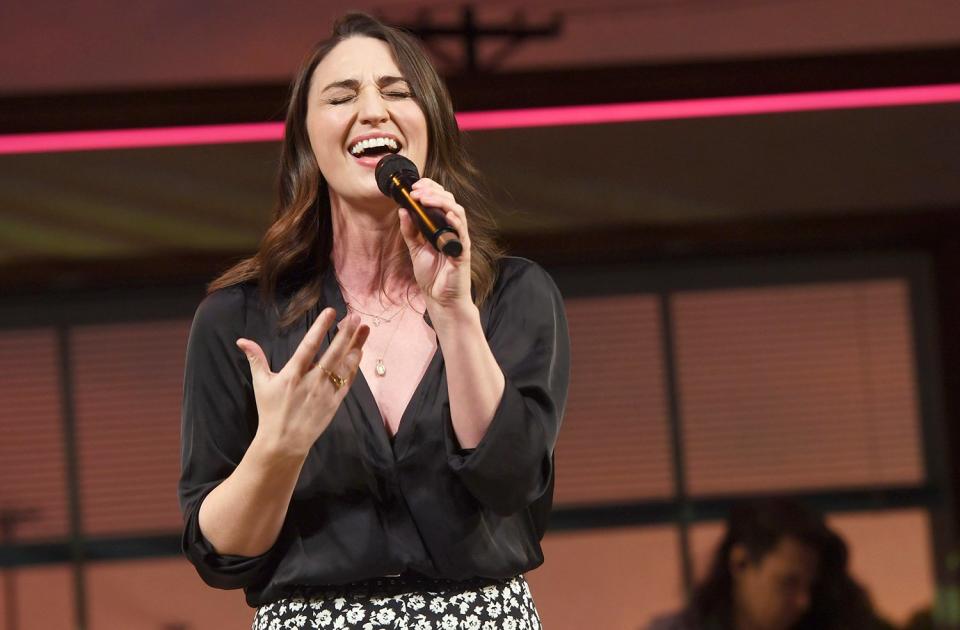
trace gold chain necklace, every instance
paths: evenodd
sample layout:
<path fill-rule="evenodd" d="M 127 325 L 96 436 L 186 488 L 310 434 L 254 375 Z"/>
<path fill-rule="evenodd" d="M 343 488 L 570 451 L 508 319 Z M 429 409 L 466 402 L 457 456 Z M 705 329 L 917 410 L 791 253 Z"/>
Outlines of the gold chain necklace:
<path fill-rule="evenodd" d="M 406 304 L 401 305 L 400 308 L 388 317 L 384 315 L 389 309 L 389 307 L 385 309 L 379 315 L 365 312 L 355 305 L 360 302 L 354 295 L 347 290 L 337 276 L 337 282 L 341 289 L 352 301 L 345 301 L 347 307 L 357 313 L 369 317 L 373 326 L 377 327 L 384 322 L 389 323 L 406 308 Z"/>
<path fill-rule="evenodd" d="M 358 301 L 354 295 L 348 291 L 340 280 L 338 276 L 336 276 L 337 283 L 344 294 L 354 302 L 344 300 L 347 308 L 357 313 L 371 318 L 372 323 L 375 327 L 379 327 L 382 322 L 391 323 L 393 319 L 400 315 L 397 325 L 391 333 L 386 345 L 376 360 L 375 372 L 378 377 L 385 377 L 386 373 L 385 357 L 388 352 L 397 331 L 402 324 L 403 317 L 409 304 L 409 300 L 405 300 L 397 310 L 389 316 L 384 315 L 389 309 L 389 307 L 379 314 L 368 313 L 356 307 Z"/>
<path fill-rule="evenodd" d="M 380 355 L 376 360 L 375 371 L 378 377 L 384 377 L 386 374 L 386 369 L 384 361 L 386 355 L 389 350 L 390 346 L 397 331 L 402 325 L 403 317 L 406 311 L 406 302 L 401 308 L 399 312 L 400 316 L 398 323 L 391 334 L 386 345 Z M 395 312 L 394 317 L 397 315 Z"/>

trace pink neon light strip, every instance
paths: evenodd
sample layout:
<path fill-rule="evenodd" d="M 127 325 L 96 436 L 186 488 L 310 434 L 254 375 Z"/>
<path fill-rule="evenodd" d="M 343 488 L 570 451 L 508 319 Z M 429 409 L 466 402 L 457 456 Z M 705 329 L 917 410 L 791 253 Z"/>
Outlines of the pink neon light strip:
<path fill-rule="evenodd" d="M 871 108 L 960 102 L 960 84 L 735 97 L 729 97 L 633 103 L 465 112 L 457 115 L 460 128 L 466 131 L 551 126 L 584 125 L 659 120 L 750 115 L 857 108 Z M 283 123 L 261 123 L 47 133 L 0 135 L 0 154 L 57 152 L 278 141 L 283 137 Z"/>
<path fill-rule="evenodd" d="M 459 113 L 458 120 L 462 129 L 477 130 L 525 127 L 577 125 L 747 115 L 857 108 L 868 108 L 960 102 L 960 83 L 944 85 L 770 95 L 698 99 L 617 104 Z"/>
<path fill-rule="evenodd" d="M 283 136 L 283 123 L 262 123 L 169 127 L 46 133 L 0 135 L 0 154 L 58 152 L 176 146 L 278 141 Z"/>

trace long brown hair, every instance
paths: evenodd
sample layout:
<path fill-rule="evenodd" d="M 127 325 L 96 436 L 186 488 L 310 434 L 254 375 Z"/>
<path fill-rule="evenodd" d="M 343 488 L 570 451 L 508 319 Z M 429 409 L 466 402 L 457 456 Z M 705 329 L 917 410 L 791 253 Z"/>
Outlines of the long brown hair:
<path fill-rule="evenodd" d="M 266 302 L 274 305 L 278 293 L 289 294 L 279 320 L 281 328 L 291 325 L 321 298 L 323 274 L 331 264 L 332 225 L 327 184 L 316 162 L 306 129 L 310 81 L 316 67 L 337 44 L 350 37 L 363 36 L 378 39 L 386 43 L 426 118 L 428 131 L 428 154 L 423 175 L 436 181 L 453 194 L 467 212 L 471 243 L 471 272 L 474 301 L 479 306 L 489 296 L 496 278 L 496 262 L 502 253 L 495 240 L 495 224 L 479 174 L 466 155 L 447 90 L 419 44 L 412 36 L 362 13 L 350 13 L 336 22 L 331 38 L 317 44 L 301 65 L 292 86 L 286 119 L 278 181 L 278 199 L 272 224 L 267 230 L 255 255 L 234 265 L 209 285 L 208 292 L 247 281 L 256 281 Z M 388 267 L 399 267 L 407 274 L 412 273 L 397 225 L 386 251 L 400 252 L 386 259 L 381 255 L 380 265 L 381 291 Z"/>

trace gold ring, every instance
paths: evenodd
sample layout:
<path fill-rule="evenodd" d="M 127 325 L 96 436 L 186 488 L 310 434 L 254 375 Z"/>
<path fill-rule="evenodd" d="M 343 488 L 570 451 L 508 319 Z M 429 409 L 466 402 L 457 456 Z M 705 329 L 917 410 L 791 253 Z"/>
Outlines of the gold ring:
<path fill-rule="evenodd" d="M 346 384 L 346 379 L 326 368 L 318 363 L 319 369 L 327 376 L 330 381 L 334 386 L 337 391 Z"/>

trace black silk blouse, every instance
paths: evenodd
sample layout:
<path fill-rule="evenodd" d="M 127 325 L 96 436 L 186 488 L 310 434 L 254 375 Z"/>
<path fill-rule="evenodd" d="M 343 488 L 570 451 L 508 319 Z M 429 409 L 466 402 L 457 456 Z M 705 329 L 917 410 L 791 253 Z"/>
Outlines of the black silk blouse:
<path fill-rule="evenodd" d="M 272 548 L 258 557 L 219 555 L 199 531 L 198 512 L 204 497 L 236 468 L 256 432 L 257 414 L 248 360 L 234 343 L 241 336 L 258 342 L 275 372 L 284 366 L 323 307 L 334 306 L 340 319 L 346 315 L 346 306 L 332 272 L 325 274 L 323 299 L 296 324 L 279 333 L 274 309 L 264 307 L 254 284 L 237 285 L 209 294 L 197 309 L 187 347 L 182 414 L 181 476 L 178 491 L 185 523 L 181 547 L 206 583 L 218 588 L 245 588 L 247 602 L 254 607 L 284 597 L 294 585 L 335 585 L 412 571 L 433 578 L 509 577 L 537 567 L 544 561 L 540 546 L 553 496 L 553 453 L 565 405 L 569 376 L 569 340 L 561 295 L 546 271 L 526 259 L 504 257 L 493 292 L 481 309 L 482 328 L 506 379 L 504 392 L 489 428 L 476 449 L 461 450 L 453 433 L 443 356 L 439 346 L 402 416 L 395 439 L 391 441 L 375 401 L 361 371 L 327 429 L 313 445 L 301 470 L 281 532 Z M 320 352 L 330 343 L 329 333 Z"/>

